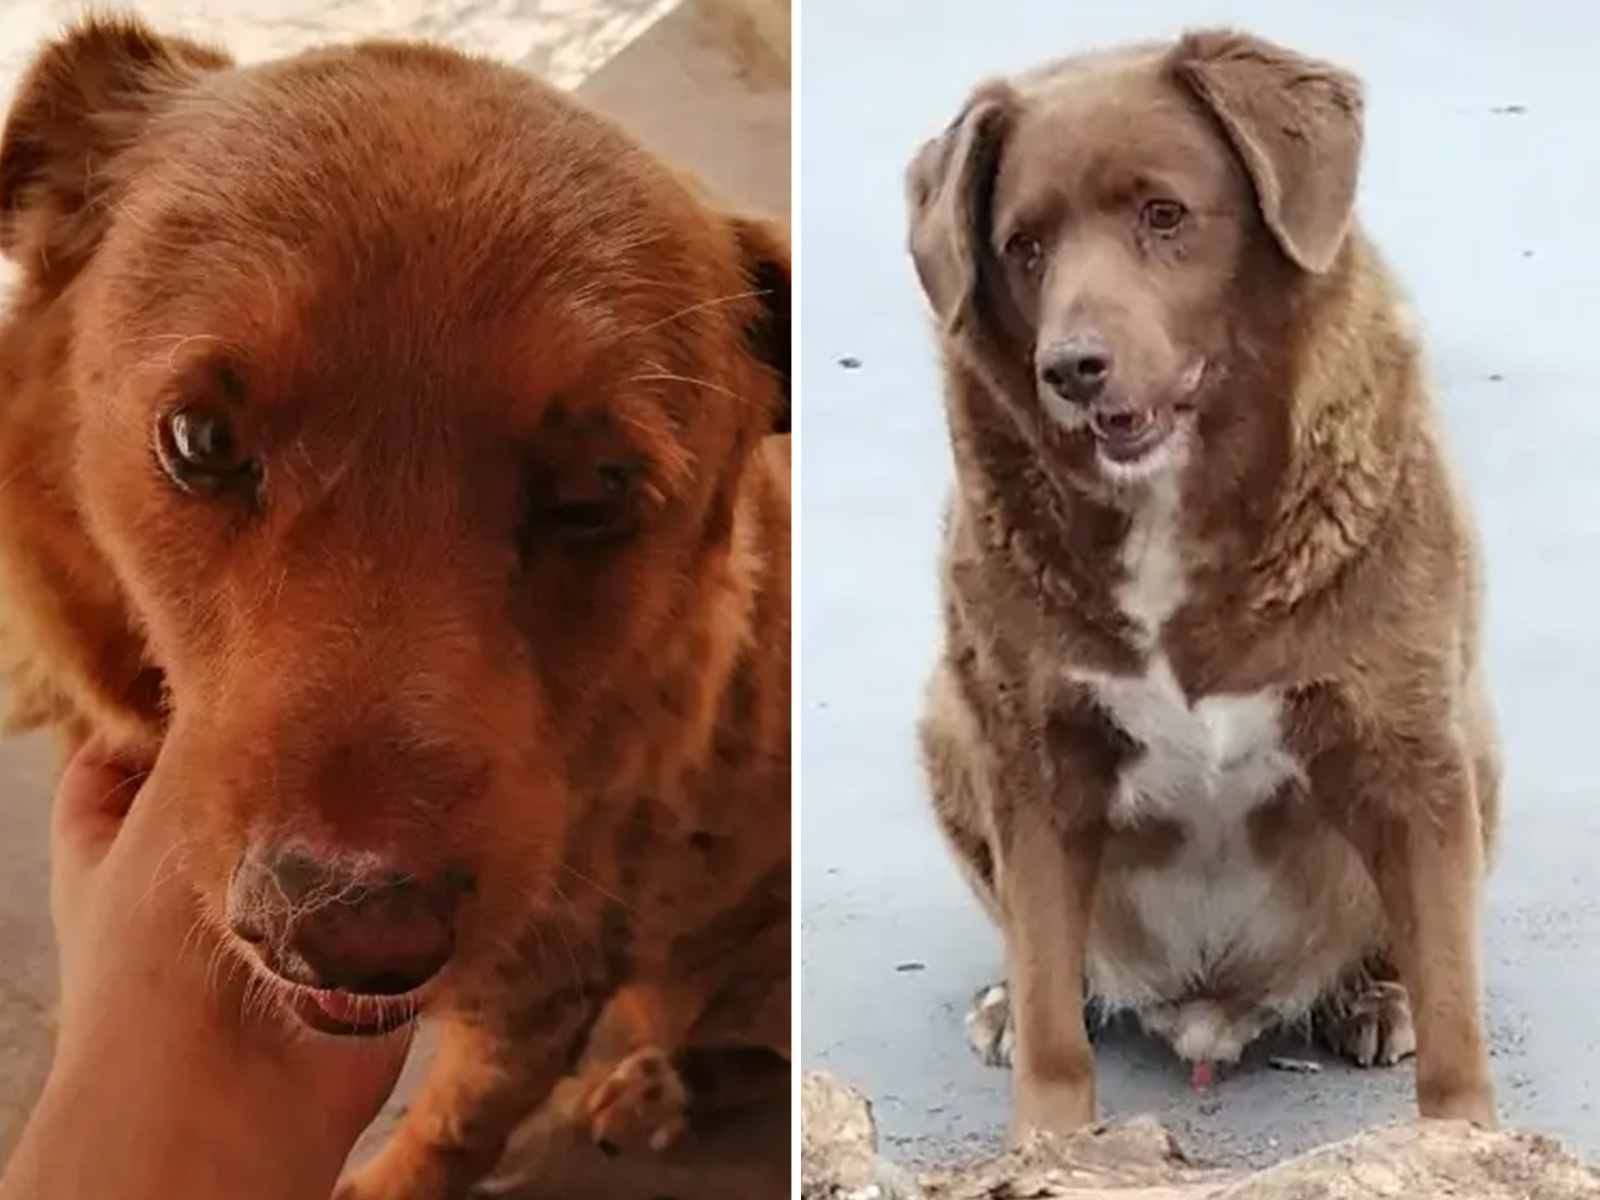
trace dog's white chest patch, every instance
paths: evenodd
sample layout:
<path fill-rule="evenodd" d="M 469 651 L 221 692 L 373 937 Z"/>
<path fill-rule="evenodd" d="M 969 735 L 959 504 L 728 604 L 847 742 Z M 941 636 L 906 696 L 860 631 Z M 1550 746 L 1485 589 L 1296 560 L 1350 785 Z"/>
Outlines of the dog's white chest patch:
<path fill-rule="evenodd" d="M 1180 820 L 1197 836 L 1238 823 L 1300 769 L 1282 746 L 1279 696 L 1273 691 L 1186 698 L 1158 644 L 1163 627 L 1182 606 L 1187 594 L 1187 573 L 1180 533 L 1180 483 L 1176 475 L 1155 480 L 1133 515 L 1120 555 L 1124 575 L 1113 594 L 1149 658 L 1145 672 L 1132 676 L 1068 669 L 1069 678 L 1089 687 L 1104 713 L 1143 748 L 1124 770 L 1110 811 L 1114 823 L 1129 823 L 1149 816 Z"/>
<path fill-rule="evenodd" d="M 1184 603 L 1188 581 L 1178 527 L 1177 481 L 1158 481 L 1135 515 L 1121 553 L 1124 576 L 1114 594 L 1147 657 L 1144 671 L 1129 676 L 1069 667 L 1067 677 L 1090 690 L 1096 706 L 1138 746 L 1117 778 L 1108 813 L 1112 828 L 1130 829 L 1150 819 L 1175 822 L 1185 831 L 1181 846 L 1169 861 L 1106 877 L 1101 885 L 1116 888 L 1149 937 L 1142 949 L 1091 944 L 1089 968 L 1093 991 L 1115 1007 L 1132 1006 L 1188 1058 L 1231 1060 L 1258 1030 L 1252 1018 L 1223 1021 L 1207 1005 L 1173 1004 L 1239 959 L 1276 961 L 1295 952 L 1298 934 L 1292 910 L 1279 897 L 1279 881 L 1268 865 L 1256 860 L 1247 818 L 1291 780 L 1303 779 L 1303 768 L 1283 741 L 1281 696 L 1275 689 L 1186 697 L 1159 643 L 1163 627 Z"/>
<path fill-rule="evenodd" d="M 1185 698 L 1165 658 L 1155 657 L 1142 676 L 1119 676 L 1096 672 L 1072 671 L 1068 675 L 1091 690 L 1100 709 L 1141 747 L 1122 770 L 1111 805 L 1112 824 L 1128 825 L 1146 817 L 1175 820 L 1187 826 L 1193 837 L 1225 836 L 1225 828 L 1243 821 L 1253 808 L 1271 798 L 1284 782 L 1300 774 L 1300 766 L 1282 744 L 1279 697 L 1272 691 L 1206 696 L 1191 703 Z"/>
<path fill-rule="evenodd" d="M 1119 556 L 1125 576 L 1113 594 L 1120 610 L 1127 616 L 1146 645 L 1153 645 L 1162 627 L 1182 605 L 1186 595 L 1186 572 L 1179 539 L 1179 479 L 1169 475 L 1157 479 L 1132 519 Z"/>
<path fill-rule="evenodd" d="M 1270 691 L 1185 700 L 1165 660 L 1157 658 L 1143 677 L 1081 676 L 1109 717 L 1142 746 L 1121 771 L 1108 813 L 1113 829 L 1130 829 L 1149 818 L 1176 822 L 1185 838 L 1170 860 L 1106 876 L 1101 882 L 1138 921 L 1146 937 L 1136 946 L 1113 946 L 1091 939 L 1088 969 L 1093 992 L 1114 1008 L 1135 1008 L 1147 1027 L 1167 1038 L 1182 1057 L 1195 1061 L 1233 1061 L 1261 1029 L 1262 1015 L 1250 1010 L 1228 1017 L 1215 1005 L 1185 998 L 1205 994 L 1212 980 L 1229 978 L 1239 966 L 1291 961 L 1303 941 L 1295 908 L 1285 900 L 1277 871 L 1256 856 L 1248 816 L 1304 771 L 1282 742 L 1279 698 Z M 1267 1007 L 1290 1013 L 1310 1002 L 1311 993 L 1260 998 Z"/>

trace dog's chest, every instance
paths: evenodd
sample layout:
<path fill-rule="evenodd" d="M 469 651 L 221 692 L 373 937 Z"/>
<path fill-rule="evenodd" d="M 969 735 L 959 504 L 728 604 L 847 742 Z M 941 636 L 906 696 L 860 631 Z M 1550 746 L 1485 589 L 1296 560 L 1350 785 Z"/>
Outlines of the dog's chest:
<path fill-rule="evenodd" d="M 1110 811 L 1113 824 L 1131 825 L 1148 818 L 1177 821 L 1202 840 L 1225 836 L 1301 770 L 1283 741 L 1281 698 L 1276 689 L 1187 697 L 1160 645 L 1163 628 L 1188 599 L 1188 572 L 1180 528 L 1179 496 L 1176 481 L 1157 484 L 1133 517 L 1121 553 L 1122 575 L 1113 596 L 1131 624 L 1146 658 L 1142 672 L 1122 675 L 1068 667 L 1068 678 L 1089 690 L 1097 706 L 1138 747 L 1120 772 Z"/>
<path fill-rule="evenodd" d="M 1181 830 L 1181 841 L 1166 856 L 1101 876 L 1104 902 L 1135 921 L 1142 935 L 1131 939 L 1114 936 L 1115 923 L 1098 928 L 1091 945 L 1089 968 L 1095 993 L 1117 1005 L 1161 1009 L 1167 1003 L 1240 977 L 1239 970 L 1293 956 L 1302 939 L 1294 907 L 1286 900 L 1277 864 L 1261 858 L 1251 832 L 1251 816 L 1305 774 L 1284 736 L 1282 694 L 1274 687 L 1188 696 L 1164 650 L 1163 632 L 1189 599 L 1189 566 L 1180 533 L 1177 488 L 1157 486 L 1132 521 L 1121 554 L 1122 575 L 1112 595 L 1132 628 L 1144 665 L 1136 672 L 1118 674 L 1071 665 L 1065 672 L 1133 746 L 1118 771 L 1107 808 L 1113 838 L 1141 839 L 1141 828 L 1160 823 Z M 1188 1026 L 1170 1030 L 1175 1042 L 1202 1058 L 1231 1058 L 1253 1032 Z"/>
<path fill-rule="evenodd" d="M 1282 739 L 1280 698 L 1270 689 L 1247 694 L 1219 694 L 1188 700 L 1164 657 L 1155 657 L 1141 676 L 1122 676 L 1082 671 L 1068 672 L 1075 681 L 1089 689 L 1098 707 L 1137 747 L 1121 769 L 1109 807 L 1113 825 L 1132 825 L 1146 819 L 1176 821 L 1196 836 L 1223 836 L 1300 772 Z"/>
<path fill-rule="evenodd" d="M 1089 969 L 1094 993 L 1114 1006 L 1165 1011 L 1165 1005 L 1261 976 L 1264 964 L 1291 962 L 1305 942 L 1303 917 L 1285 886 L 1282 864 L 1263 852 L 1252 831 L 1251 815 L 1280 795 L 1285 784 L 1303 779 L 1303 768 L 1282 740 L 1280 700 L 1272 691 L 1207 696 L 1188 702 L 1163 658 L 1156 658 L 1144 676 L 1084 678 L 1104 712 L 1139 745 L 1119 773 L 1108 807 L 1111 836 L 1138 842 L 1151 821 L 1179 828 L 1183 839 L 1165 856 L 1101 876 L 1102 902 L 1136 922 L 1139 937 L 1118 938 L 1109 926 L 1098 926 L 1091 941 Z M 1256 1030 L 1232 1026 L 1201 1008 L 1175 1010 L 1168 1036 L 1189 1058 L 1231 1061 Z M 1274 998 L 1247 994 L 1237 999 L 1295 1010 L 1308 998 L 1297 993 Z"/>

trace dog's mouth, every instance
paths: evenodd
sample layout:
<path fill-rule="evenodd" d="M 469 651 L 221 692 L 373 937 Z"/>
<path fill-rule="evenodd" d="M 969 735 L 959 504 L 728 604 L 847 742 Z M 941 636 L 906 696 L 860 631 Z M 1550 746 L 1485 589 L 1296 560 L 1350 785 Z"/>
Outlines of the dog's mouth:
<path fill-rule="evenodd" d="M 417 1018 L 421 1008 L 421 999 L 418 993 L 398 996 L 361 994 L 330 990 L 315 990 L 297 986 L 289 998 L 289 1008 L 302 1023 L 320 1033 L 345 1037 L 378 1037 L 394 1032 Z"/>
<path fill-rule="evenodd" d="M 1193 418 L 1193 404 L 1179 403 L 1145 407 L 1123 404 L 1104 404 L 1093 406 L 1088 417 L 1088 426 L 1100 452 L 1108 461 L 1119 466 L 1133 466 L 1152 456 L 1173 438 Z"/>
<path fill-rule="evenodd" d="M 380 1037 L 394 1032 L 419 1018 L 435 989 L 436 979 L 407 991 L 353 991 L 336 988 L 320 988 L 281 974 L 248 947 L 244 947 L 245 956 L 258 978 L 276 997 L 281 1006 L 304 1026 L 319 1033 L 343 1037 Z"/>

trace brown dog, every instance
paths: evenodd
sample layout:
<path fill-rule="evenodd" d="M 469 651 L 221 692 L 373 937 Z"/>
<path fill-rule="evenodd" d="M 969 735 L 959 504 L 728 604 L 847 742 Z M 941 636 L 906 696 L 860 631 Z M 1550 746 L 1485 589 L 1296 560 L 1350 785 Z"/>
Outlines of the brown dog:
<path fill-rule="evenodd" d="M 154 792 L 175 807 L 181 861 L 207 915 L 287 1008 L 315 1029 L 356 1035 L 388 1028 L 423 1006 L 442 1024 L 440 1056 L 395 1139 L 341 1189 L 347 1197 L 458 1197 L 496 1161 L 507 1132 L 575 1066 L 600 1025 L 610 1054 L 586 1065 L 595 1138 L 661 1147 L 682 1129 L 688 1102 L 676 1065 L 697 1048 L 766 1047 L 784 1078 L 789 1036 L 789 494 L 788 425 L 788 249 L 780 229 L 717 211 L 611 124 L 521 73 L 436 47 L 368 42 L 244 69 L 218 50 L 99 19 L 46 48 L 23 83 L 0 144 L 0 245 L 24 276 L 0 331 L 0 552 L 10 676 L 23 723 L 56 725 L 73 743 L 94 732 L 155 758 Z"/>
<path fill-rule="evenodd" d="M 1416 1055 L 1420 1112 L 1492 1123 L 1495 1115 L 1480 1016 L 1478 889 L 1496 822 L 1498 762 L 1479 662 L 1479 593 L 1473 536 L 1442 456 L 1418 346 L 1393 283 L 1352 216 L 1362 141 L 1361 89 L 1348 73 L 1241 34 L 1205 31 L 1168 43 L 1086 56 L 980 87 L 944 135 L 922 148 L 909 173 L 912 256 L 940 324 L 957 479 L 944 549 L 945 642 L 920 732 L 937 815 L 957 855 L 1006 937 L 1008 984 L 983 997 L 972 1021 L 987 1054 L 1014 1062 L 1016 1129 L 1078 1127 L 1095 1113 L 1094 1072 L 1082 1000 L 1133 1013 L 1198 1067 L 1233 1060 L 1262 1030 L 1314 1014 L 1336 1046 L 1363 1064 Z"/>

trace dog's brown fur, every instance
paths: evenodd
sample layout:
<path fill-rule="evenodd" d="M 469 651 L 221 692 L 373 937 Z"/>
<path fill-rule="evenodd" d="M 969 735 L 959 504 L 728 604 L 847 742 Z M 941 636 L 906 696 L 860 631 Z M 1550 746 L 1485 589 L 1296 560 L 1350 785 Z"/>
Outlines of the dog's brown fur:
<path fill-rule="evenodd" d="M 0 144 L 0 245 L 23 275 L 0 331 L 0 546 L 7 662 L 19 724 L 56 726 L 73 745 L 96 733 L 156 761 L 150 789 L 175 808 L 183 869 L 219 926 L 230 874 L 252 840 L 286 829 L 332 847 L 378 848 L 407 871 L 468 870 L 476 881 L 429 1009 L 443 1027 L 440 1056 L 395 1138 L 341 1189 L 347 1197 L 458 1197 L 496 1161 L 506 1135 L 604 1031 L 589 1109 L 596 1136 L 621 1143 L 671 1138 L 688 1103 L 671 1060 L 706 1047 L 764 1047 L 786 1060 L 789 1035 L 789 465 L 788 430 L 788 244 L 780 228 L 717 210 L 613 126 L 522 73 L 435 47 L 370 42 L 243 69 L 221 52 L 123 21 L 90 20 L 44 50 L 23 83 Z M 152 451 L 159 414 L 176 402 L 223 407 L 260 472 L 248 486 L 197 496 L 174 487 Z M 599 503 L 601 536 L 581 538 L 559 506 Z"/>
<path fill-rule="evenodd" d="M 1496 1119 L 1480 1017 L 1478 893 L 1497 822 L 1498 760 L 1479 664 L 1479 587 L 1473 534 L 1441 450 L 1418 343 L 1388 272 L 1352 217 L 1362 137 L 1361 89 L 1347 73 L 1245 35 L 1217 31 L 1076 59 L 979 88 L 946 133 L 923 147 L 908 172 L 912 255 L 939 322 L 956 477 L 942 567 L 945 639 L 920 732 L 936 813 L 963 867 L 1006 937 L 1016 1130 L 1074 1128 L 1094 1116 L 1094 1069 L 1081 1000 L 1119 979 L 1138 984 L 1100 999 L 1130 1007 L 1186 1054 L 1221 1044 L 1226 1058 L 1266 1026 L 1323 1008 L 1358 1060 L 1403 1056 L 1414 1013 L 1418 1105 L 1423 1115 Z M 1048 417 L 1034 360 L 1049 338 L 1093 318 L 1115 349 L 1120 388 L 1144 404 L 1192 403 L 1195 422 L 1163 516 L 1155 484 L 1098 469 L 1094 438 Z M 1238 858 L 1209 858 L 1194 829 L 1215 824 L 1201 772 L 1181 777 L 1170 795 L 1141 794 L 1129 780 L 1170 749 L 1119 721 L 1115 687 L 1135 687 L 1135 716 L 1166 670 L 1161 710 L 1187 735 L 1202 706 L 1255 697 L 1274 717 L 1282 777 L 1236 820 Z M 1259 875 L 1280 937 L 1256 946 L 1253 905 L 1239 905 L 1239 931 L 1207 913 L 1247 871 Z M 1173 195 L 1189 208 L 1178 233 L 1158 237 L 1146 223 L 1150 195 Z M 1142 623 L 1129 598 L 1140 586 L 1171 604 Z M 1164 552 L 1182 565 L 1178 578 L 1138 577 Z M 1172 901 L 1180 868 L 1194 881 L 1193 909 Z M 1178 979 L 1177 943 L 1205 947 Z M 1392 962 L 1405 986 L 1371 975 Z M 1168 543 L 1144 543 L 1166 519 Z"/>

